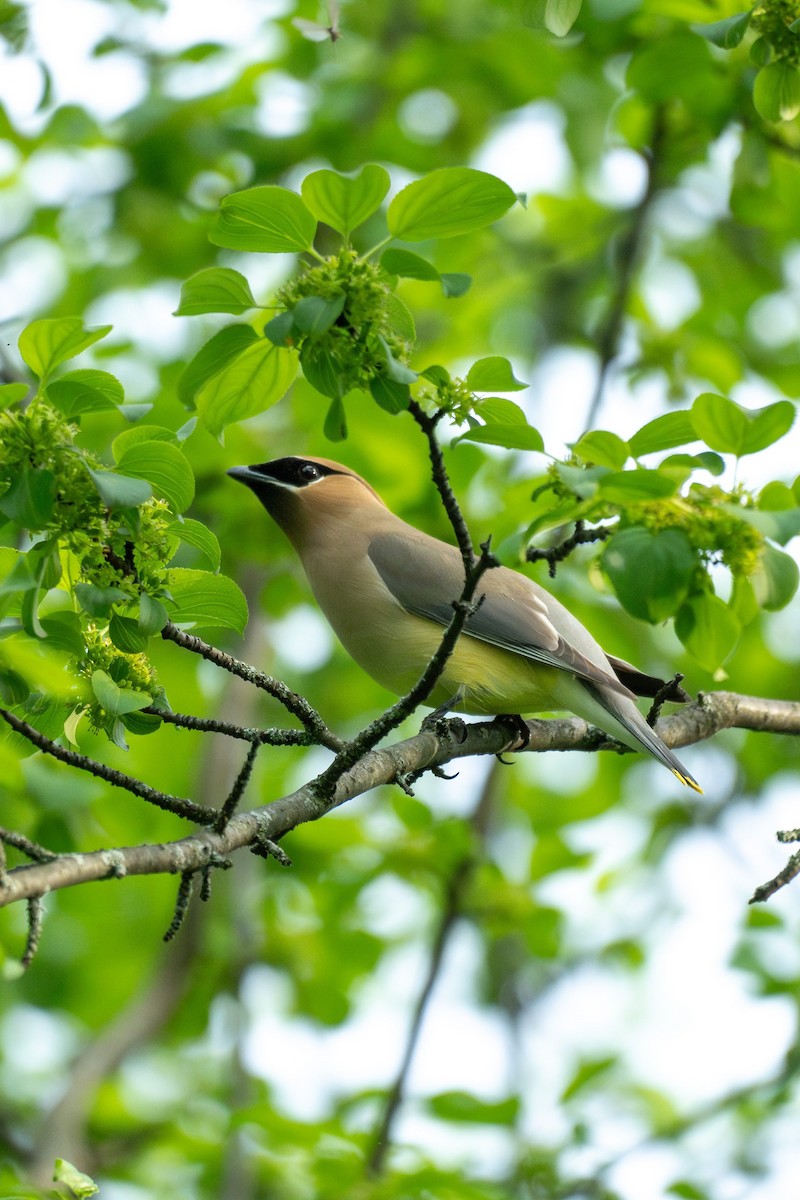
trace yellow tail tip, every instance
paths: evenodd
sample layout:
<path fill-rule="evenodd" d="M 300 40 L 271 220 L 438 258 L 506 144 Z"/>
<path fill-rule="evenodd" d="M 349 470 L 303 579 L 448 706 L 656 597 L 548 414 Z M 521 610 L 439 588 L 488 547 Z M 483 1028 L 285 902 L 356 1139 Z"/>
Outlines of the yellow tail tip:
<path fill-rule="evenodd" d="M 693 790 L 699 794 L 704 794 L 702 787 L 689 775 L 685 775 L 676 770 L 672 769 L 675 775 L 684 785 L 688 786 Z"/>

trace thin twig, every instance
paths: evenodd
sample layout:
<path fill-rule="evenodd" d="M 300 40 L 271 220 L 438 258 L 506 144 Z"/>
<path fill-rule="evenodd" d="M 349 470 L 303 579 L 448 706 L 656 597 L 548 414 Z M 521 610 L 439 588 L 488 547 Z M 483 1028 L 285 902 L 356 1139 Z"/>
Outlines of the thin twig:
<path fill-rule="evenodd" d="M 12 728 L 45 753 L 66 764 L 89 773 L 131 793 L 163 810 L 203 825 L 212 824 L 216 819 L 216 812 L 196 804 L 190 800 L 170 795 L 153 788 L 134 778 L 83 755 L 63 748 L 26 722 L 4 708 L 0 708 L 0 715 Z"/>
<path fill-rule="evenodd" d="M 417 401 L 412 399 L 409 405 L 409 411 L 424 433 L 427 439 L 432 470 L 432 477 L 454 531 L 466 572 L 470 571 L 475 565 L 476 557 L 471 537 L 448 476 L 441 446 L 436 435 L 436 428 L 445 413 L 441 409 L 431 417 L 426 414 Z"/>
<path fill-rule="evenodd" d="M 341 749 L 342 743 L 327 726 L 320 715 L 307 701 L 278 680 L 254 668 L 250 665 L 211 645 L 195 635 L 188 634 L 169 621 L 161 633 L 162 638 L 169 640 L 185 649 L 202 657 L 272 696 L 300 721 L 313 736 L 315 741 L 335 751 Z"/>
<path fill-rule="evenodd" d="M 178 889 L 173 915 L 169 926 L 163 936 L 163 941 L 168 942 L 172 940 L 180 929 L 186 917 L 188 911 L 195 872 L 190 869 L 182 873 Z"/>
<path fill-rule="evenodd" d="M 575 525 L 573 534 L 557 545 L 546 550 L 533 547 L 528 548 L 525 555 L 526 561 L 532 563 L 544 560 L 548 563 L 549 567 L 548 573 L 551 578 L 555 578 L 558 564 L 569 556 L 578 545 L 592 543 L 605 540 L 609 537 L 612 531 L 607 527 L 601 526 L 586 531 L 584 521 L 578 520 Z"/>
<path fill-rule="evenodd" d="M 259 742 L 253 742 L 250 746 L 244 763 L 225 802 L 220 810 L 219 815 L 214 827 L 217 833 L 222 833 L 236 809 L 243 795 L 252 772 L 259 746 Z"/>
<path fill-rule="evenodd" d="M 630 226 L 620 245 L 616 286 L 611 297 L 605 320 L 597 336 L 599 363 L 598 374 L 586 421 L 587 431 L 594 426 L 603 402 L 605 388 L 611 366 L 618 355 L 620 339 L 634 281 L 642 255 L 645 232 L 653 204 L 661 184 L 660 172 L 665 150 L 667 130 L 666 114 L 662 105 L 655 109 L 650 149 L 646 159 L 647 173 L 644 193 L 633 211 Z"/>
<path fill-rule="evenodd" d="M 142 712 L 157 716 L 165 723 L 192 731 L 208 733 L 217 733 L 241 740 L 263 744 L 287 746 L 308 746 L 317 743 L 311 733 L 303 730 L 272 728 L 262 729 L 250 728 L 230 722 L 167 711 L 153 706 L 147 706 Z"/>
<path fill-rule="evenodd" d="M 27 969 L 34 958 L 40 942 L 43 924 L 44 910 L 44 904 L 42 898 L 34 897 L 27 900 L 28 930 L 25 949 L 21 961 L 22 968 Z"/>
<path fill-rule="evenodd" d="M 488 825 L 497 769 L 493 766 L 488 773 L 469 821 L 475 837 L 475 843 L 455 865 L 448 881 L 441 915 L 432 945 L 428 970 L 413 1011 L 398 1072 L 388 1093 L 367 1162 L 368 1173 L 374 1176 L 382 1173 L 391 1145 L 395 1120 L 405 1097 L 408 1078 L 424 1020 L 433 991 L 440 974 L 446 950 L 462 910 L 464 897 L 474 870 L 480 860 Z"/>

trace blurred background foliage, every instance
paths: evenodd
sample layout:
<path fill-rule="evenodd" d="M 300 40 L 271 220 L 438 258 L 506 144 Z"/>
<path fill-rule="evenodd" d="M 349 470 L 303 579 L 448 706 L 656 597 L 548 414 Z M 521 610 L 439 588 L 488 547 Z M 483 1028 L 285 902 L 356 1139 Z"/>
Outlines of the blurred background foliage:
<path fill-rule="evenodd" d="M 707 795 L 685 799 L 659 767 L 631 756 L 521 756 L 510 769 L 465 763 L 456 781 L 423 780 L 414 799 L 384 788 L 288 838 L 291 872 L 243 855 L 165 952 L 158 942 L 172 915 L 174 880 L 138 879 L 65 891 L 49 899 L 43 947 L 28 974 L 5 985 L 0 1003 L 2 1195 L 38 1195 L 58 1156 L 95 1175 L 107 1200 L 226 1197 L 524 1200 L 574 1196 L 708 1200 L 792 1194 L 798 1170 L 798 902 L 790 890 L 766 908 L 747 909 L 751 889 L 783 864 L 772 831 L 797 824 L 798 749 L 789 738 L 729 732 L 685 755 Z M 20 378 L 15 337 L 32 317 L 74 315 L 115 328 L 89 360 L 123 379 L 129 399 L 153 406 L 147 420 L 176 429 L 187 419 L 175 393 L 182 367 L 222 321 L 172 318 L 184 278 L 217 262 L 243 271 L 264 301 L 292 272 L 292 257 L 219 252 L 207 239 L 221 196 L 256 183 L 298 187 L 309 170 L 384 163 L 397 186 L 436 167 L 468 164 L 495 172 L 530 199 L 495 228 L 425 248 L 441 271 L 470 272 L 476 282 L 464 298 L 446 301 L 432 284 L 404 281 L 399 292 L 416 313 L 421 357 L 457 370 L 483 354 L 507 354 L 531 389 L 516 396 L 554 454 L 591 424 L 627 437 L 653 416 L 710 390 L 752 406 L 800 395 L 800 259 L 796 238 L 800 135 L 787 75 L 776 112 L 752 86 L 770 60 L 791 69 L 796 5 L 782 1 L 757 10 L 786 32 L 776 51 L 752 28 L 721 46 L 698 27 L 738 16 L 727 0 L 592 0 L 563 38 L 552 35 L 554 8 L 522 0 L 352 0 L 341 9 L 339 40 L 310 41 L 291 20 L 333 20 L 311 2 L 236 0 L 215 8 L 162 0 L 0 2 L 0 307 L 6 380 Z M 225 572 L 242 584 L 254 613 L 244 640 L 229 637 L 226 647 L 291 682 L 341 733 L 354 732 L 388 702 L 331 641 L 286 546 L 223 469 L 288 453 L 332 454 L 321 428 L 327 403 L 300 379 L 287 402 L 227 432 L 224 448 L 201 429 L 185 444 L 198 482 L 192 513 L 218 533 Z M 3 822 L 60 851 L 180 837 L 180 822 L 6 742 L 1 747 Z M 336 454 L 367 476 L 395 512 L 443 537 L 449 528 L 433 494 L 419 430 L 361 396 L 348 400 L 350 438 Z M 692 691 L 722 683 L 689 659 L 671 629 L 633 621 L 610 596 L 588 548 L 561 567 L 553 587 L 611 651 L 655 671 L 685 670 Z M 123 751 L 84 733 L 81 748 L 168 791 L 214 804 L 241 765 L 227 745 L 167 727 Z M 476 537 L 506 538 L 529 523 L 532 458 L 460 443 L 447 462 Z M 770 697 L 795 697 L 800 644 L 796 605 L 748 625 L 726 668 L 724 687 Z M 173 708 L 251 723 L 280 723 L 278 707 L 164 644 L 152 656 Z M 266 802 L 308 779 L 326 760 L 321 752 L 278 748 L 260 756 L 251 802 Z M 374 1146 L 426 978 L 436 985 L 388 1144 Z M 796 434 L 739 470 L 752 486 L 797 475 Z M 122 419 L 105 413 L 84 420 L 81 442 L 105 458 Z M 25 944 L 25 910 L 0 913 L 9 965 Z M 357 234 L 360 249 L 376 240 L 369 224 Z"/>

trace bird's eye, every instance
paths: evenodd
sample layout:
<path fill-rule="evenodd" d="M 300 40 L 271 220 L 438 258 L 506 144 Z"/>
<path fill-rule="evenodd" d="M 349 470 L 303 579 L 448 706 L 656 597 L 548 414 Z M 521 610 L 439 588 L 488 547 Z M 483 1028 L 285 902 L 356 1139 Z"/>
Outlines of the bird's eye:
<path fill-rule="evenodd" d="M 314 464 L 307 462 L 301 465 L 298 472 L 300 479 L 304 482 L 310 482 L 321 478 L 321 472 Z"/>

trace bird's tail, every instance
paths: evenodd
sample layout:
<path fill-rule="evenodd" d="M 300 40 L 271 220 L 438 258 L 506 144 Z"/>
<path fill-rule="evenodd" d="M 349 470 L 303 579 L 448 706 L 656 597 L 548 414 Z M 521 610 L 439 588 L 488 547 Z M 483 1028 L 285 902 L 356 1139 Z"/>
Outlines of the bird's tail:
<path fill-rule="evenodd" d="M 681 782 L 702 795 L 702 788 L 673 752 L 664 743 L 655 731 L 645 720 L 633 702 L 611 690 L 584 681 L 583 686 L 608 713 L 619 722 L 634 741 L 672 771 Z"/>

